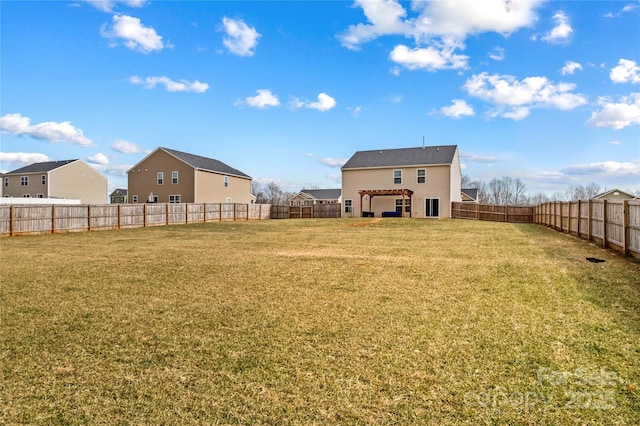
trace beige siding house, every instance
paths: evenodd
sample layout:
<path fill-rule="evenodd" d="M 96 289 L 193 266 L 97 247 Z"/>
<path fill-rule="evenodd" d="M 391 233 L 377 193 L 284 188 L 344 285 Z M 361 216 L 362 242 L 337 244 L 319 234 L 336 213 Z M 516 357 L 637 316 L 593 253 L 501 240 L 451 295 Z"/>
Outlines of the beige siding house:
<path fill-rule="evenodd" d="M 128 198 L 131 203 L 157 202 L 162 203 L 236 203 L 249 204 L 255 199 L 251 193 L 251 185 L 252 177 L 217 160 L 171 149 L 159 147 L 141 161 L 128 170 Z"/>
<path fill-rule="evenodd" d="M 618 189 L 613 189 L 597 195 L 593 198 L 599 200 L 603 199 L 612 200 L 626 200 L 633 199 L 634 195 Z"/>
<path fill-rule="evenodd" d="M 289 200 L 289 206 L 307 206 L 321 204 L 335 204 L 340 203 L 341 195 L 341 189 L 304 189 L 290 199 Z"/>
<path fill-rule="evenodd" d="M 342 217 L 385 216 L 396 216 L 420 218 L 449 218 L 451 214 L 451 202 L 461 202 L 461 172 L 457 145 L 365 151 L 357 151 L 342 167 Z"/>
<path fill-rule="evenodd" d="M 2 179 L 3 191 L 3 197 L 79 199 L 83 204 L 107 204 L 108 182 L 106 177 L 81 160 L 69 160 L 35 163 L 10 172 L 3 175 Z"/>

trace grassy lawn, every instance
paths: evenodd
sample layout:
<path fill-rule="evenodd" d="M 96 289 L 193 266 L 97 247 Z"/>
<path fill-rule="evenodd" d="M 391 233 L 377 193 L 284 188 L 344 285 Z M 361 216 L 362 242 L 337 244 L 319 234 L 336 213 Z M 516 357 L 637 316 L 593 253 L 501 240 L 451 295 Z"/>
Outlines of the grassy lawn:
<path fill-rule="evenodd" d="M 0 239 L 1 268 L 0 424 L 195 424 L 625 424 L 640 425 L 640 263 L 540 226 L 452 220 L 334 219 L 234 222 Z M 586 256 L 606 259 L 605 263 L 587 263 Z"/>

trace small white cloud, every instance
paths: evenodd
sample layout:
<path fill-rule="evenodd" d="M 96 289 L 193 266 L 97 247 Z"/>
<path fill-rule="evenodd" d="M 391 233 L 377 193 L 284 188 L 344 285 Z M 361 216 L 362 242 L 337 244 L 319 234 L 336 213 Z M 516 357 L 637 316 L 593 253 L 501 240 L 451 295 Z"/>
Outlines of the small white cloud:
<path fill-rule="evenodd" d="M 321 163 L 330 167 L 342 167 L 347 161 L 347 159 L 341 158 L 334 158 L 326 157 L 321 159 L 320 160 Z"/>
<path fill-rule="evenodd" d="M 273 107 L 281 105 L 276 95 L 272 94 L 270 90 L 264 89 L 257 89 L 257 95 L 253 97 L 248 97 L 243 101 L 237 101 L 234 105 L 246 105 L 257 108 L 262 109 L 269 107 Z"/>
<path fill-rule="evenodd" d="M 105 12 L 113 12 L 114 7 L 119 4 L 124 4 L 130 7 L 139 8 L 144 6 L 147 0 L 82 0 L 101 10 Z"/>
<path fill-rule="evenodd" d="M 628 126 L 640 124 L 640 93 L 632 93 L 631 95 L 621 97 L 618 103 L 606 98 L 600 98 L 598 102 L 601 107 L 601 109 L 592 113 L 587 123 L 596 127 L 608 127 L 615 130 L 619 130 Z"/>
<path fill-rule="evenodd" d="M 138 18 L 125 15 L 113 15 L 113 23 L 110 30 L 105 23 L 101 30 L 102 36 L 112 40 L 115 44 L 118 39 L 122 39 L 125 46 L 132 50 L 144 53 L 162 50 L 164 46 L 162 39 L 153 28 L 144 26 Z"/>
<path fill-rule="evenodd" d="M 115 140 L 112 145 L 111 148 L 115 151 L 126 154 L 139 153 L 143 151 L 137 144 L 123 140 Z"/>
<path fill-rule="evenodd" d="M 505 52 L 504 48 L 499 47 L 495 47 L 492 51 L 488 53 L 489 58 L 496 61 L 501 61 L 505 59 Z"/>
<path fill-rule="evenodd" d="M 443 107 L 440 110 L 444 115 L 450 117 L 455 118 L 459 118 L 465 116 L 473 116 L 475 113 L 472 107 L 465 102 L 464 100 L 460 99 L 454 99 L 451 106 Z"/>
<path fill-rule="evenodd" d="M 328 174 L 325 176 L 329 179 L 338 183 L 340 183 L 342 177 L 340 173 L 337 173 L 333 174 Z"/>
<path fill-rule="evenodd" d="M 566 61 L 562 69 L 561 70 L 561 74 L 564 75 L 570 75 L 574 74 L 576 70 L 582 70 L 583 68 L 581 64 L 574 61 Z"/>
<path fill-rule="evenodd" d="M 168 77 L 164 76 L 150 77 L 143 79 L 137 76 L 132 76 L 129 80 L 131 84 L 140 85 L 148 89 L 152 89 L 159 84 L 164 85 L 167 91 L 172 92 L 183 92 L 204 93 L 209 89 L 209 85 L 206 83 L 202 83 L 197 80 L 193 82 L 188 81 L 183 79 L 177 82 L 172 80 Z"/>
<path fill-rule="evenodd" d="M 12 153 L 0 152 L 0 163 L 10 163 L 14 164 L 25 165 L 42 162 L 51 161 L 51 158 L 44 154 L 40 153 L 26 153 L 20 152 Z"/>
<path fill-rule="evenodd" d="M 465 47 L 460 43 L 452 42 L 438 46 L 431 46 L 424 48 L 419 47 L 412 49 L 404 45 L 396 45 L 389 56 L 392 61 L 410 70 L 424 69 L 432 72 L 443 69 L 456 69 L 467 68 L 467 61 L 469 57 L 464 55 L 455 54 L 455 49 Z"/>
<path fill-rule="evenodd" d="M 640 5 L 634 4 L 626 4 L 620 11 L 615 13 L 611 12 L 606 13 L 603 17 L 608 18 L 616 18 L 620 17 L 624 14 L 630 12 L 635 9 L 639 7 L 640 7 Z"/>
<path fill-rule="evenodd" d="M 610 144 L 613 145 L 619 145 L 622 143 L 619 141 L 611 141 Z"/>
<path fill-rule="evenodd" d="M 503 161 L 502 158 L 494 156 L 489 155 L 477 154 L 464 151 L 460 153 L 460 159 L 468 162 L 479 163 L 490 164 Z"/>
<path fill-rule="evenodd" d="M 604 161 L 585 164 L 581 164 L 573 165 L 560 170 L 561 172 L 567 175 L 599 175 L 603 174 L 611 176 L 640 176 L 640 166 L 638 163 L 628 162 Z"/>
<path fill-rule="evenodd" d="M 102 153 L 98 153 L 94 155 L 87 158 L 88 162 L 95 164 L 101 165 L 105 165 L 109 164 L 109 159 Z"/>
<path fill-rule="evenodd" d="M 391 68 L 389 72 L 396 77 L 400 75 L 400 67 L 396 66 L 395 66 Z"/>
<path fill-rule="evenodd" d="M 322 112 L 325 112 L 335 107 L 337 103 L 334 98 L 325 93 L 320 93 L 317 97 L 317 102 L 313 102 L 306 104 L 306 108 L 315 109 Z"/>
<path fill-rule="evenodd" d="M 611 69 L 610 76 L 611 80 L 615 83 L 629 83 L 636 84 L 640 83 L 640 67 L 635 61 L 626 59 L 620 59 L 618 65 Z"/>
<path fill-rule="evenodd" d="M 63 142 L 68 142 L 85 147 L 92 145 L 92 141 L 84 136 L 83 131 L 71 125 L 70 121 L 60 122 L 44 122 L 34 125 L 30 125 L 30 118 L 21 116 L 21 114 L 18 113 L 14 114 L 8 114 L 0 118 L 0 130 L 17 136 L 27 135 L 37 139 L 54 143 Z"/>
<path fill-rule="evenodd" d="M 223 44 L 230 52 L 240 56 L 253 56 L 257 45 L 257 39 L 262 36 L 253 27 L 249 27 L 246 23 L 241 20 L 232 19 L 224 16 L 222 20 L 223 23 L 224 31 L 226 35 L 223 39 Z"/>
<path fill-rule="evenodd" d="M 296 110 L 304 107 L 305 103 L 300 99 L 296 97 L 291 97 L 291 99 L 288 104 L 289 108 L 293 110 Z"/>
<path fill-rule="evenodd" d="M 572 34 L 573 30 L 569 22 L 568 16 L 563 12 L 559 11 L 552 18 L 555 23 L 555 27 L 544 35 L 541 39 L 544 41 L 551 43 L 563 43 L 567 41 Z"/>
<path fill-rule="evenodd" d="M 350 111 L 353 116 L 358 117 L 361 111 L 361 106 L 358 106 L 354 107 L 347 107 L 347 110 Z"/>

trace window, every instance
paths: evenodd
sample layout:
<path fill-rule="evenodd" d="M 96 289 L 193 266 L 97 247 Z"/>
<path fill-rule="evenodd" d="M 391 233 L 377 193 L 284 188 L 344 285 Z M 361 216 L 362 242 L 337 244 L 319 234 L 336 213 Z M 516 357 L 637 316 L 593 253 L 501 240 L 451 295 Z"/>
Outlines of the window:
<path fill-rule="evenodd" d="M 417 184 L 426 183 L 426 169 L 418 169 L 417 172 Z"/>
<path fill-rule="evenodd" d="M 402 206 L 403 200 L 402 198 L 399 198 L 395 199 L 395 211 L 399 213 L 402 212 Z M 411 200 L 410 198 L 406 198 L 404 199 L 405 207 L 405 212 L 410 214 L 411 210 Z"/>
<path fill-rule="evenodd" d="M 31 195 L 29 194 L 23 194 L 23 196 L 21 197 L 26 198 L 31 198 Z"/>
<path fill-rule="evenodd" d="M 229 178 L 228 176 L 224 176 L 224 188 L 229 187 Z"/>
<path fill-rule="evenodd" d="M 393 173 L 393 180 L 394 184 L 402 184 L 402 170 L 394 170 Z"/>
<path fill-rule="evenodd" d="M 28 176 L 21 176 L 21 186 L 28 186 Z"/>
<path fill-rule="evenodd" d="M 4 186 L 9 186 L 9 177 L 5 177 L 4 180 Z"/>
<path fill-rule="evenodd" d="M 158 196 L 153 194 L 150 194 L 147 201 L 150 203 L 158 203 Z"/>
<path fill-rule="evenodd" d="M 44 185 L 46 184 L 46 175 L 41 175 L 41 184 Z"/>
<path fill-rule="evenodd" d="M 164 176 L 163 172 L 157 172 L 157 184 L 159 185 L 163 185 L 164 177 Z"/>
<path fill-rule="evenodd" d="M 226 203 L 232 203 L 232 199 L 231 197 L 227 197 L 226 199 Z"/>
<path fill-rule="evenodd" d="M 352 200 L 349 199 L 344 201 L 344 212 L 347 213 L 351 213 L 352 211 Z"/>
<path fill-rule="evenodd" d="M 138 203 L 138 195 L 133 195 L 132 198 L 132 202 L 134 203 Z"/>
<path fill-rule="evenodd" d="M 40 193 L 38 195 L 37 193 L 37 198 L 45 198 L 44 195 L 45 194 Z"/>
<path fill-rule="evenodd" d="M 169 198 L 169 203 L 181 203 L 181 195 L 177 194 L 179 195 L 170 195 Z"/>
<path fill-rule="evenodd" d="M 178 171 L 173 171 L 172 174 L 172 184 L 178 184 Z"/>
<path fill-rule="evenodd" d="M 430 199 L 428 198 L 426 199 L 425 200 L 425 217 L 439 217 L 439 199 L 435 198 Z"/>

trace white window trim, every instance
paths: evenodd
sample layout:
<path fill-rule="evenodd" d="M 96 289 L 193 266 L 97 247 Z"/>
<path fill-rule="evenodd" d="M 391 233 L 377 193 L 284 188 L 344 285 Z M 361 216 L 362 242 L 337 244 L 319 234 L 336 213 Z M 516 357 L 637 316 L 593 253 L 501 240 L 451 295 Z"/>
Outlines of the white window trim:
<path fill-rule="evenodd" d="M 402 185 L 403 175 L 403 174 L 401 169 L 395 169 L 397 170 L 393 170 L 393 184 L 396 185 Z M 399 175 L 400 182 L 396 183 L 396 172 L 399 172 L 400 177 Z"/>
<path fill-rule="evenodd" d="M 231 197 L 227 197 L 226 199 L 226 203 L 230 204 L 231 202 L 232 204 L 232 199 Z"/>
<path fill-rule="evenodd" d="M 157 172 L 156 179 L 157 184 L 159 185 L 163 185 L 164 181 L 164 173 L 162 172 Z"/>
<path fill-rule="evenodd" d="M 138 195 L 132 195 L 132 203 L 138 203 Z"/>
<path fill-rule="evenodd" d="M 411 213 L 411 198 L 407 198 L 409 197 L 405 198 L 405 212 L 403 213 Z M 402 202 L 402 198 L 395 198 L 395 202 L 394 208 L 401 207 Z M 400 203 L 397 202 L 400 201 Z"/>
<path fill-rule="evenodd" d="M 169 195 L 169 203 L 173 204 L 177 204 L 181 203 L 181 194 L 172 194 L 174 195 Z M 173 202 L 172 200 L 173 198 Z"/>
<path fill-rule="evenodd" d="M 344 201 L 344 213 L 352 213 L 353 211 L 353 200 L 351 199 L 347 199 L 345 200 Z"/>
<path fill-rule="evenodd" d="M 178 184 L 179 182 L 179 172 L 177 171 L 172 171 L 171 179 L 171 183 L 174 184 Z M 175 177 L 174 179 L 174 175 L 175 173 Z"/>
<path fill-rule="evenodd" d="M 226 189 L 227 188 L 231 185 L 230 184 L 229 176 L 224 176 L 223 179 L 223 185 Z"/>
<path fill-rule="evenodd" d="M 423 169 L 417 169 L 416 172 L 416 183 L 418 184 L 422 184 L 426 183 L 426 169 L 422 168 Z M 421 176 L 419 174 L 420 171 L 424 171 L 424 176 Z M 425 178 L 424 179 L 424 183 L 419 181 L 421 177 Z"/>
<path fill-rule="evenodd" d="M 29 177 L 27 176 L 21 176 L 21 186 L 28 186 L 29 182 Z"/>
<path fill-rule="evenodd" d="M 41 184 L 44 185 L 46 184 L 46 175 L 41 175 Z"/>
<path fill-rule="evenodd" d="M 4 177 L 4 186 L 9 186 L 9 177 Z"/>
<path fill-rule="evenodd" d="M 425 205 L 424 204 L 425 209 L 424 212 L 425 218 L 431 218 L 435 219 L 440 218 L 441 211 L 441 207 L 440 198 L 438 197 L 426 197 L 424 201 Z M 426 204 L 428 200 L 438 200 L 438 216 L 427 216 L 426 213 L 427 209 L 426 208 Z"/>

